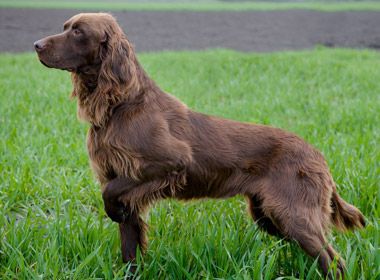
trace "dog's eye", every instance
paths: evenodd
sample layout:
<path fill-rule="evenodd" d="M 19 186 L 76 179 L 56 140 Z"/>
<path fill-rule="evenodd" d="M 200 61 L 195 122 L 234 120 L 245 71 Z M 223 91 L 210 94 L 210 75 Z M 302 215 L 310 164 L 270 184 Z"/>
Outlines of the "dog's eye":
<path fill-rule="evenodd" d="M 73 29 L 73 33 L 76 37 L 77 36 L 82 34 L 81 30 L 77 29 Z"/>

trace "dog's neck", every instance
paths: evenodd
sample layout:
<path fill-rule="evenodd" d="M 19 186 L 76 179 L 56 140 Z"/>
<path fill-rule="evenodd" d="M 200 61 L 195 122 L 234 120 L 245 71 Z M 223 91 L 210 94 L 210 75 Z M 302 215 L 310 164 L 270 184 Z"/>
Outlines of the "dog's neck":
<path fill-rule="evenodd" d="M 101 65 L 101 62 L 88 66 L 80 67 L 76 72 L 75 74 L 79 76 L 79 78 L 85 87 L 86 91 L 86 94 L 91 94 L 96 89 L 98 82 L 98 78 Z"/>
<path fill-rule="evenodd" d="M 122 103 L 139 103 L 146 97 L 146 92 L 159 90 L 155 83 L 151 80 L 137 61 L 136 60 L 137 74 L 137 86 L 131 87 L 127 85 L 122 85 L 121 88 L 113 89 L 111 84 L 109 90 L 105 91 L 99 87 L 99 72 L 102 64 L 99 64 L 81 69 L 77 72 L 72 74 L 72 80 L 74 88 L 72 95 L 72 97 L 78 97 L 78 105 L 77 112 L 79 118 L 90 123 L 95 127 L 102 127 L 107 123 L 112 113 L 112 109 Z"/>

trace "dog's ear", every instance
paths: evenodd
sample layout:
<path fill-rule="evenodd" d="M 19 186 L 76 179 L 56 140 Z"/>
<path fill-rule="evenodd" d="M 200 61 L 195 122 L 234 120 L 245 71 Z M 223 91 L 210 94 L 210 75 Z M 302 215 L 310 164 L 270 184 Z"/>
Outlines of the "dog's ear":
<path fill-rule="evenodd" d="M 100 42 L 100 46 L 99 55 L 101 61 L 104 61 L 106 57 L 107 53 L 107 46 L 109 38 L 108 39 L 108 34 L 106 33 L 105 32 Z"/>
<path fill-rule="evenodd" d="M 107 92 L 111 89 L 115 91 L 120 90 L 127 90 L 136 84 L 137 77 L 136 68 L 136 59 L 134 53 L 133 48 L 123 33 L 121 32 L 110 32 L 106 33 L 104 38 L 101 43 L 100 56 L 102 63 L 98 79 L 98 86 L 101 92 Z"/>

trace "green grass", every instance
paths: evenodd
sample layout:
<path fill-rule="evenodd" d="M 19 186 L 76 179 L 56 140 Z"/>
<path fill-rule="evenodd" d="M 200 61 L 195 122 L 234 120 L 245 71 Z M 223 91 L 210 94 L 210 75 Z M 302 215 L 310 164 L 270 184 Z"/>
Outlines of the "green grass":
<path fill-rule="evenodd" d="M 330 239 L 346 261 L 348 269 L 348 279 L 379 279 L 380 243 L 379 143 L 380 103 L 380 53 L 366 50 L 359 51 L 322 48 L 298 53 L 246 54 L 222 50 L 199 52 L 176 52 L 140 54 L 142 64 L 163 89 L 172 93 L 196 110 L 237 120 L 269 124 L 295 132 L 321 150 L 326 157 L 342 197 L 360 208 L 368 219 L 368 225 L 364 230 L 342 234 L 334 231 Z M 42 67 L 34 54 L 1 54 L 0 62 L 0 279 L 122 279 L 126 268 L 121 262 L 117 227 L 105 216 L 99 188 L 89 168 L 85 145 L 85 137 L 88 125 L 76 121 L 76 103 L 68 99 L 71 87 L 69 73 Z M 141 279 L 273 279 L 277 277 L 281 279 L 322 279 L 314 261 L 306 256 L 295 244 L 283 241 L 260 232 L 247 214 L 244 199 L 238 197 L 222 201 L 208 200 L 186 203 L 165 200 L 153 207 L 148 216 L 150 242 Z"/>
<path fill-rule="evenodd" d="M 344 2 L 323 1 L 301 2 L 284 2 L 280 3 L 270 2 L 231 2 L 207 1 L 167 1 L 160 2 L 150 1 L 134 2 L 112 1 L 82 1 L 55 1 L 39 0 L 33 1 L 29 0 L 0 0 L 0 7 L 4 8 L 8 7 L 19 8 L 45 8 L 68 9 L 99 10 L 103 11 L 122 10 L 145 10 L 168 11 L 182 10 L 201 11 L 237 11 L 260 10 L 277 10 L 300 9 L 307 9 L 325 11 L 341 11 L 354 10 L 352 11 L 365 10 L 380 11 L 380 3 L 376 1 Z"/>

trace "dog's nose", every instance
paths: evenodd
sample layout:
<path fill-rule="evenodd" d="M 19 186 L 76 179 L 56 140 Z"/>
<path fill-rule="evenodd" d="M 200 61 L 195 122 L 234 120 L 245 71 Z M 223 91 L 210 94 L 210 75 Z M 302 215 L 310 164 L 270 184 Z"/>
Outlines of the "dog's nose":
<path fill-rule="evenodd" d="M 46 44 L 43 40 L 39 40 L 35 42 L 34 43 L 34 47 L 37 52 L 41 52 L 44 48 L 45 50 Z"/>

